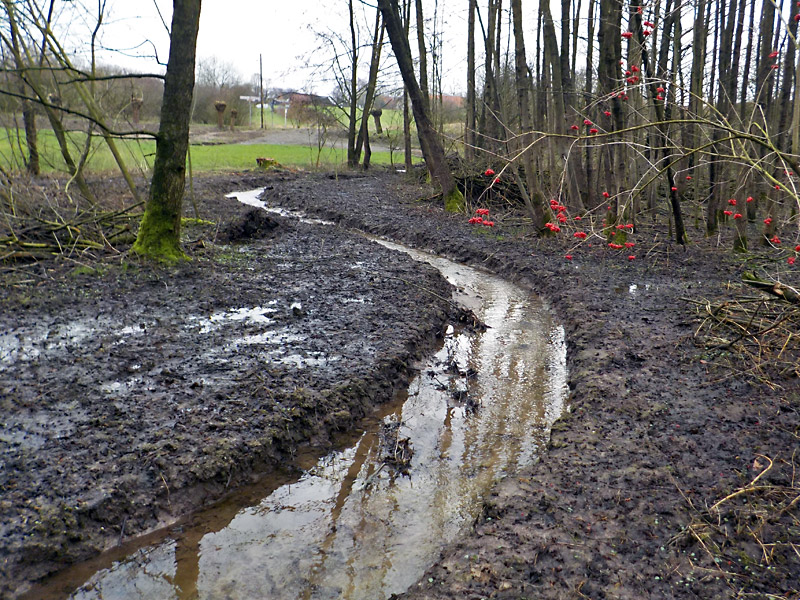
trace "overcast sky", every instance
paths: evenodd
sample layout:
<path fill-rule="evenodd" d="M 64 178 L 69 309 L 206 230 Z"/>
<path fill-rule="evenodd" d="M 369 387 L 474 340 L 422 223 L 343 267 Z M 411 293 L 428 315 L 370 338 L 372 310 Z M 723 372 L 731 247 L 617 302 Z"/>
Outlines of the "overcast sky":
<path fill-rule="evenodd" d="M 322 44 L 315 32 L 337 31 L 348 36 L 348 0 L 204 0 L 202 4 L 200 29 L 198 41 L 198 59 L 214 57 L 223 62 L 232 64 L 244 80 L 249 82 L 259 68 L 259 54 L 263 55 L 265 85 L 309 90 L 327 94 L 332 91 L 332 83 L 317 72 L 302 68 L 305 60 L 317 61 L 323 53 L 314 51 Z M 153 47 L 157 48 L 160 60 L 165 63 L 168 55 L 168 35 L 156 8 L 156 2 L 168 26 L 171 18 L 172 0 L 108 0 L 108 18 L 102 41 L 107 48 L 126 49 L 126 54 L 153 55 Z M 445 93 L 451 92 L 467 75 L 455 72 L 463 69 L 464 60 L 446 45 L 444 55 L 450 84 L 445 83 Z M 462 13 L 447 10 L 458 4 L 457 0 L 438 0 L 440 12 L 454 25 L 454 32 L 463 41 L 466 27 Z M 141 59 L 137 60 L 116 53 L 105 55 L 108 62 L 143 71 L 158 69 L 154 60 Z M 374 21 L 374 9 L 360 2 L 355 2 L 365 25 L 365 37 L 371 34 L 366 31 Z M 434 0 L 425 0 L 430 5 L 428 17 L 433 17 Z M 146 39 L 153 43 L 132 49 Z M 465 44 L 459 44 L 458 52 L 465 54 Z"/>
<path fill-rule="evenodd" d="M 317 21 L 319 0 L 228 0 L 205 0 L 202 5 L 198 47 L 198 59 L 214 57 L 224 62 L 232 64 L 241 76 L 248 81 L 259 69 L 259 52 L 264 56 L 264 77 L 274 85 L 279 85 L 285 80 L 285 86 L 305 87 L 304 74 L 298 72 L 298 57 L 315 47 L 315 36 L 308 26 Z M 149 44 L 133 49 L 146 38 L 153 42 L 161 61 L 165 63 L 168 55 L 169 41 L 168 34 L 158 14 L 154 0 L 110 0 L 108 25 L 104 33 L 103 42 L 108 48 L 127 49 L 127 54 L 153 55 L 153 47 Z M 115 53 L 106 60 L 144 71 L 158 68 L 152 59 L 135 60 Z M 157 0 L 168 27 L 170 25 L 172 0 Z"/>

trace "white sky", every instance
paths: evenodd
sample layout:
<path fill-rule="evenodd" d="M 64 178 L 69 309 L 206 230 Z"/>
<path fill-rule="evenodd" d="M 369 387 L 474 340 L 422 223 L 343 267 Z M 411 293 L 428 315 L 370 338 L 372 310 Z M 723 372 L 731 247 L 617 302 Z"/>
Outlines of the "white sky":
<path fill-rule="evenodd" d="M 308 24 L 316 20 L 314 14 L 320 0 L 228 0 L 205 0 L 202 4 L 200 29 L 198 39 L 198 59 L 213 57 L 232 65 L 247 82 L 259 68 L 259 53 L 263 54 L 265 84 L 268 80 L 274 85 L 284 84 L 288 87 L 303 87 L 306 83 L 303 76 L 297 72 L 298 56 L 314 47 L 315 40 L 313 32 L 309 30 Z M 161 62 L 166 62 L 169 45 L 168 35 L 156 10 L 154 0 L 109 0 L 109 25 L 104 33 L 103 42 L 106 46 L 118 48 L 133 47 L 147 38 L 155 43 Z M 144 71 L 158 69 L 154 60 L 132 60 L 118 55 L 109 55 L 108 61 Z M 172 6 L 171 0 L 157 0 L 168 27 L 170 23 Z M 152 47 L 146 46 L 133 52 L 153 55 Z"/>
<path fill-rule="evenodd" d="M 349 36 L 347 0 L 203 0 L 198 45 L 198 59 L 215 57 L 222 62 L 232 64 L 244 81 L 249 82 L 259 67 L 259 52 L 263 55 L 265 85 L 309 90 L 327 94 L 332 91 L 332 84 L 302 67 L 307 58 L 316 59 L 322 55 L 314 50 L 321 45 L 314 31 L 336 31 Z M 156 9 L 157 2 L 166 23 L 170 24 L 172 0 L 107 0 L 107 24 L 101 42 L 107 47 L 120 49 L 131 48 L 149 38 L 158 50 L 160 60 L 165 63 L 168 55 L 168 36 Z M 458 0 L 438 0 L 440 12 L 451 24 L 458 40 L 458 53 L 466 55 L 466 3 Z M 446 44 L 443 53 L 447 67 L 445 94 L 463 85 L 460 80 L 465 80 L 464 59 Z M 106 62 L 145 72 L 159 71 L 154 59 L 131 59 L 119 54 L 107 54 Z M 355 9 L 363 11 L 362 18 L 365 25 L 364 37 L 370 36 L 374 18 L 374 9 L 357 1 Z M 426 18 L 433 18 L 435 0 L 426 0 L 427 10 Z M 152 46 L 148 45 L 128 53 L 153 54 Z M 96 0 L 83 0 L 91 10 L 97 11 Z M 456 5 L 464 5 L 465 9 L 456 11 L 448 10 Z"/>
<path fill-rule="evenodd" d="M 326 53 L 319 51 L 320 41 L 315 32 L 335 32 L 349 37 L 347 0 L 203 0 L 198 45 L 198 60 L 214 57 L 220 62 L 232 65 L 243 81 L 250 83 L 258 71 L 259 54 L 263 54 L 264 80 L 266 87 L 290 88 L 326 94 L 333 92 L 331 74 L 304 68 L 306 61 L 325 63 Z M 165 63 L 168 55 L 168 34 L 156 10 L 157 4 L 168 26 L 171 19 L 172 0 L 107 0 L 107 15 L 102 41 L 107 47 L 132 48 L 150 39 L 158 50 L 160 60 Z M 438 4 L 439 21 L 436 29 L 446 31 L 442 52 L 444 65 L 443 93 L 458 93 L 466 88 L 466 0 L 423 0 L 429 33 L 433 26 L 434 7 Z M 528 62 L 533 62 L 532 50 L 535 46 L 536 14 L 539 8 L 537 0 L 524 0 L 523 6 Z M 153 58 L 135 60 L 118 53 L 108 53 L 105 62 L 144 72 L 162 71 Z M 356 10 L 361 12 L 358 19 L 363 25 L 363 40 L 370 38 L 374 20 L 374 0 L 355 0 Z M 72 22 L 69 33 L 85 46 L 92 23 L 87 18 L 81 30 Z M 83 3 L 85 10 L 96 13 L 99 0 L 76 0 L 59 4 L 65 8 Z M 560 14 L 560 2 L 550 0 L 550 6 L 557 25 Z M 147 45 L 138 49 L 138 53 L 153 55 L 153 46 Z M 691 10 L 683 13 L 687 20 L 685 32 L 690 30 Z M 504 44 L 508 41 L 509 23 L 504 20 Z M 359 73 L 366 79 L 367 69 L 363 64 Z M 583 2 L 581 18 L 585 18 L 587 2 Z M 478 0 L 484 15 L 486 0 Z M 586 43 L 582 41 L 579 55 L 583 54 Z M 389 69 L 396 71 L 393 63 L 386 62 Z M 585 23 L 581 23 L 581 34 L 585 32 Z M 476 25 L 476 34 L 480 37 L 480 27 Z"/>

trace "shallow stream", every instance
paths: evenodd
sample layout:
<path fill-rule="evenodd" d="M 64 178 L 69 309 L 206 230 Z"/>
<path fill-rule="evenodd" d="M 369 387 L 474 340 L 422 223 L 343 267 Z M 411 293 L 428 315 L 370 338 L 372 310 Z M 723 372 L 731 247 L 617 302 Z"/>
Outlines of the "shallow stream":
<path fill-rule="evenodd" d="M 435 559 L 443 545 L 452 540 L 475 519 L 493 483 L 535 460 L 554 420 L 563 412 L 566 395 L 566 354 L 563 328 L 554 323 L 547 308 L 527 291 L 487 273 L 384 241 L 375 241 L 437 267 L 455 287 L 454 300 L 470 308 L 487 326 L 485 331 L 449 328 L 442 348 L 420 366 L 406 393 L 388 406 L 336 452 L 307 464 L 299 480 L 262 482 L 255 500 L 252 489 L 136 546 L 124 557 L 106 557 L 68 570 L 50 589 L 70 589 L 49 596 L 77 600 L 270 599 L 381 599 L 408 589 Z"/>

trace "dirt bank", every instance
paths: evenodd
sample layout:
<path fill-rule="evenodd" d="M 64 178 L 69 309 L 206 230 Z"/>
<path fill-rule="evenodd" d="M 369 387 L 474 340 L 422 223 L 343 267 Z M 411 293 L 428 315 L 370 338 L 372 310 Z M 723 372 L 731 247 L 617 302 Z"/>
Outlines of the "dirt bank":
<path fill-rule="evenodd" d="M 788 283 L 798 284 L 798 276 L 765 252 L 744 265 L 694 231 L 697 242 L 684 251 L 667 241 L 666 227 L 643 222 L 633 236 L 635 250 L 617 251 L 595 236 L 574 249 L 570 235 L 541 240 L 528 236 L 518 216 L 493 206 L 494 228 L 469 225 L 465 217 L 444 214 L 436 203 L 417 201 L 431 192 L 395 176 L 244 175 L 219 176 L 198 182 L 201 217 L 222 224 L 244 213 L 222 197 L 228 191 L 264 185 L 267 202 L 293 208 L 493 270 L 544 295 L 567 330 L 571 411 L 555 426 L 547 453 L 537 465 L 501 483 L 472 531 L 442 555 L 407 598 L 673 598 L 798 597 L 800 534 L 795 454 L 800 438 L 800 383 L 790 368 L 779 379 L 766 364 L 755 370 L 733 359 L 731 340 L 696 339 L 703 302 L 755 294 L 739 285 L 742 268 L 764 263 Z M 3 398 L 3 590 L 174 515 L 198 501 L 200 489 L 209 499 L 248 479 L 252 472 L 281 465 L 305 439 L 324 449 L 331 429 L 345 428 L 403 379 L 408 358 L 428 348 L 448 309 L 402 279 L 444 293 L 440 278 L 340 230 L 265 220 L 242 240 L 224 246 L 191 244 L 194 262 L 166 274 L 121 258 L 91 274 L 71 272 L 59 263 L 27 283 L 6 287 L 0 332 L 24 327 L 40 351 L 2 363 L 0 394 Z M 190 231 L 191 240 L 222 239 L 217 224 Z M 80 337 L 72 323 L 99 322 L 104 333 Z M 274 345 L 247 344 L 247 338 L 277 331 Z M 756 383 L 753 375 L 772 378 L 771 385 Z M 242 307 L 265 309 L 244 315 Z"/>

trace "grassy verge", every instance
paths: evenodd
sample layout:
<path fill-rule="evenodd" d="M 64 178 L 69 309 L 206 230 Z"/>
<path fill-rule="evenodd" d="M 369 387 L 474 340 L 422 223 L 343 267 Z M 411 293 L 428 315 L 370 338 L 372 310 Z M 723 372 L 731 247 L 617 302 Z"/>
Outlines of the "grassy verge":
<path fill-rule="evenodd" d="M 346 160 L 345 150 L 326 147 L 320 150 L 310 146 L 254 144 L 191 145 L 192 168 L 196 172 L 251 169 L 256 167 L 256 157 L 274 158 L 280 165 L 304 168 L 337 168 L 343 166 Z M 127 168 L 134 173 L 147 173 L 151 167 L 155 151 L 155 142 L 150 139 L 131 140 L 123 139 L 116 142 Z M 7 171 L 23 170 L 24 166 L 24 133 L 20 131 L 20 140 L 16 135 L 16 129 L 0 129 L 0 166 Z M 52 131 L 40 130 L 38 140 L 42 171 L 46 173 L 66 173 L 67 169 Z M 87 171 L 97 173 L 117 171 L 117 166 L 102 138 L 94 138 L 87 160 Z M 86 142 L 86 134 L 78 132 L 70 132 L 69 139 L 73 156 L 78 158 Z M 386 152 L 376 152 L 371 156 L 374 164 L 390 164 L 390 154 Z M 396 152 L 395 161 L 402 160 L 402 155 Z"/>
<path fill-rule="evenodd" d="M 209 171 L 250 169 L 256 167 L 256 157 L 274 158 L 282 166 L 333 168 L 343 166 L 346 161 L 346 153 L 343 149 L 324 148 L 320 151 L 309 146 L 256 144 L 250 145 L 228 144 L 209 146 L 191 146 L 192 169 L 199 172 Z M 372 154 L 372 164 L 390 164 L 390 156 L 388 152 L 377 152 Z M 402 155 L 395 153 L 396 163 L 399 155 L 402 160 Z"/>

